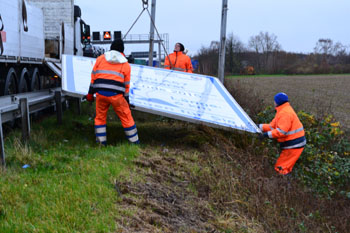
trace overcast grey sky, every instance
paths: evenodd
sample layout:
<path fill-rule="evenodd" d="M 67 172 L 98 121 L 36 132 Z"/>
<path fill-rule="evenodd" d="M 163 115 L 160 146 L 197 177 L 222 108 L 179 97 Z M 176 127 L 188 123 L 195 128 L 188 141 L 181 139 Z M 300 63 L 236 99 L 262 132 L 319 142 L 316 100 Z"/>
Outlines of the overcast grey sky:
<path fill-rule="evenodd" d="M 319 38 L 329 38 L 346 46 L 350 46 L 350 28 L 349 24 L 350 0 L 228 0 L 227 35 L 233 32 L 246 46 L 250 37 L 257 34 L 261 31 L 275 34 L 283 50 L 291 52 L 302 52 L 307 53 L 312 52 Z M 172 52 L 175 42 L 182 42 L 193 56 L 202 46 L 208 47 L 211 41 L 220 41 L 220 31 L 222 0 L 156 0 L 156 17 L 155 24 L 160 34 L 169 33 L 169 48 Z M 75 4 L 80 6 L 82 11 L 82 17 L 91 27 L 91 31 L 118 30 L 125 34 L 142 10 L 142 0 L 75 0 Z M 148 34 L 150 30 L 150 20 L 147 12 L 144 12 L 129 34 Z M 135 51 L 146 51 L 149 46 L 138 47 L 126 45 L 126 54 Z M 148 0 L 150 13 L 152 0 Z"/>

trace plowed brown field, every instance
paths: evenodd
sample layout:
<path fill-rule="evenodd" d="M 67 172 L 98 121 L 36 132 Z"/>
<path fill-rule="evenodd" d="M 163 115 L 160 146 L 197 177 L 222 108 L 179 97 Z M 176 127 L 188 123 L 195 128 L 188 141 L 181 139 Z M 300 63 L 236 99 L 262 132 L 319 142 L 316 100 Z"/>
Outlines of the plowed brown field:
<path fill-rule="evenodd" d="M 290 102 L 296 110 L 302 110 L 316 115 L 317 116 L 321 117 L 325 114 L 331 114 L 335 116 L 336 120 L 340 121 L 341 125 L 350 130 L 350 75 L 317 75 L 301 76 L 297 76 L 281 76 L 261 77 L 257 76 L 245 77 L 231 77 L 226 79 L 227 82 L 231 82 L 235 85 L 239 85 L 240 87 L 249 89 L 255 93 L 262 99 L 266 105 L 273 105 L 273 98 L 276 93 L 280 92 L 284 92 L 289 96 Z"/>

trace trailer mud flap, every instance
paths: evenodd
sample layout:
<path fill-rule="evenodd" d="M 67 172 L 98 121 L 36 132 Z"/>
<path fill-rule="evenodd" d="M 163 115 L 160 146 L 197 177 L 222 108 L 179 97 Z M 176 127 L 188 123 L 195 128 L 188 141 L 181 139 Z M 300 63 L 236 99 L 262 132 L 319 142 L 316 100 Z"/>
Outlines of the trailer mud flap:
<path fill-rule="evenodd" d="M 61 63 L 57 62 L 47 61 L 45 61 L 45 63 L 48 67 L 51 70 L 59 77 L 61 78 L 62 76 L 62 72 Z"/>

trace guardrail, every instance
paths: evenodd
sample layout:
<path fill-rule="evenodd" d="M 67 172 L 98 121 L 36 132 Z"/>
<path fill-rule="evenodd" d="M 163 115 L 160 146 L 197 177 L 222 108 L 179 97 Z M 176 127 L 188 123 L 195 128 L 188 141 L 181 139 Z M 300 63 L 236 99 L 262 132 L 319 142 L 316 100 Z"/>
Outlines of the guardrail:
<path fill-rule="evenodd" d="M 22 133 L 22 140 L 28 140 L 30 136 L 30 114 L 35 113 L 50 107 L 56 107 L 57 119 L 58 124 L 62 124 L 62 102 L 63 102 L 72 97 L 65 96 L 61 91 L 61 88 L 54 88 L 40 91 L 6 96 L 0 97 L 0 138 L 1 136 L 0 143 L 1 163 L 4 168 L 6 165 L 5 161 L 4 138 L 2 124 L 13 121 L 20 118 L 21 119 Z M 80 106 L 81 100 L 79 97 L 78 102 L 78 110 L 80 114 Z"/>

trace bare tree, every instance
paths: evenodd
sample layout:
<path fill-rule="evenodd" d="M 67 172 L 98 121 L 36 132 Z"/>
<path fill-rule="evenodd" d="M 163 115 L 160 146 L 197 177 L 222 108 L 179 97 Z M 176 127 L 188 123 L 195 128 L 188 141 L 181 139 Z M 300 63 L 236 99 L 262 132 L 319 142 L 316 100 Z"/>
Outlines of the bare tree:
<path fill-rule="evenodd" d="M 346 46 L 342 45 L 340 42 L 334 43 L 333 40 L 329 39 L 324 39 L 322 38 L 318 40 L 314 49 L 316 56 L 318 56 L 317 63 L 324 69 L 326 69 L 329 65 L 340 64 L 344 64 L 346 61 Z"/>
<path fill-rule="evenodd" d="M 267 32 L 260 32 L 259 34 L 250 38 L 248 44 L 249 48 L 253 49 L 258 56 L 257 57 L 257 68 L 261 70 L 265 70 L 269 72 L 273 71 L 273 70 L 275 66 L 275 58 L 276 52 L 277 52 L 281 50 L 281 46 L 278 42 L 277 40 L 277 36 L 273 34 L 274 33 L 270 34 Z"/>
<path fill-rule="evenodd" d="M 334 46 L 333 45 L 333 41 L 330 39 L 319 39 L 314 49 L 315 53 L 320 54 L 322 54 L 326 56 L 331 55 L 333 51 Z"/>
<path fill-rule="evenodd" d="M 347 58 L 347 47 L 342 44 L 339 42 L 337 42 L 334 46 L 333 50 L 333 54 L 336 58 L 336 63 L 341 64 L 346 64 Z"/>
<path fill-rule="evenodd" d="M 218 63 L 216 62 L 218 59 L 218 54 L 220 43 L 216 41 L 212 41 L 209 48 L 206 48 L 202 46 L 199 52 L 194 58 L 198 59 L 199 65 L 199 73 L 210 75 L 216 75 L 218 71 Z"/>
<path fill-rule="evenodd" d="M 226 41 L 226 57 L 225 61 L 226 61 L 225 67 L 225 71 L 231 73 L 231 74 L 238 73 L 239 73 L 242 67 L 241 66 L 240 57 L 239 57 L 242 52 L 246 51 L 246 50 L 243 44 L 239 39 L 239 38 L 235 36 L 234 36 L 232 32 L 228 37 Z"/>

